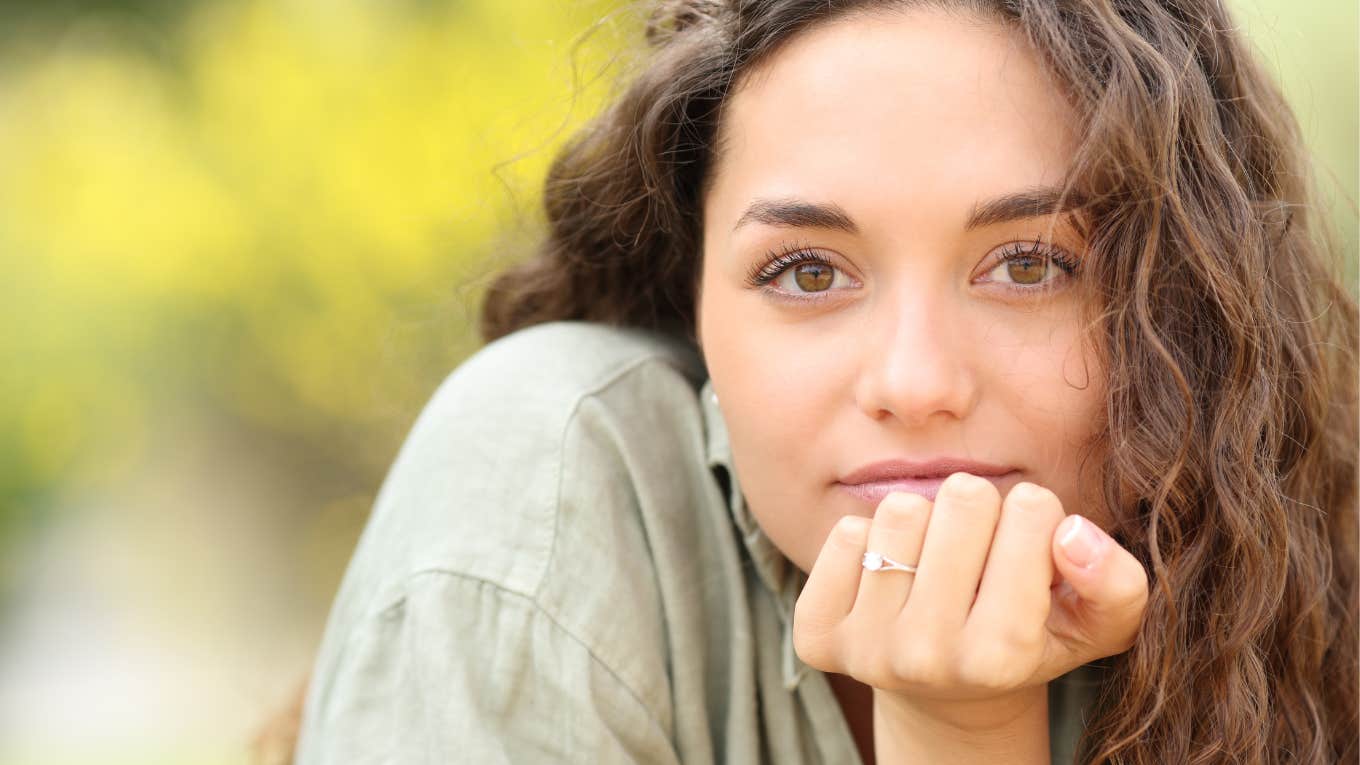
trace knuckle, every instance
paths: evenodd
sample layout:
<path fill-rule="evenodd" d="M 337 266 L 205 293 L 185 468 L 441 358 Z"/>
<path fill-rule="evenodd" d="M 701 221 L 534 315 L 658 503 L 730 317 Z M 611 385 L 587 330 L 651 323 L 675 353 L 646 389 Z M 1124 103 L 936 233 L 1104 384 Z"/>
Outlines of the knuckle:
<path fill-rule="evenodd" d="M 1149 599 L 1149 592 L 1145 581 L 1140 586 L 1135 597 L 1134 603 L 1140 620 L 1145 615 Z"/>
<path fill-rule="evenodd" d="M 869 520 L 860 516 L 848 515 L 842 517 L 833 527 L 830 537 L 833 544 L 848 550 L 854 550 L 863 545 L 867 538 L 868 528 L 870 524 Z"/>
<path fill-rule="evenodd" d="M 890 663 L 893 674 L 905 684 L 933 687 L 946 686 L 948 682 L 945 659 L 941 651 L 926 641 L 912 641 L 898 645 L 899 649 L 892 654 Z"/>
<path fill-rule="evenodd" d="M 837 672 L 840 666 L 836 643 L 833 638 L 834 630 L 825 629 L 823 625 L 809 625 L 805 617 L 801 624 L 797 612 L 795 612 L 793 639 L 794 651 L 803 662 L 824 672 Z"/>
<path fill-rule="evenodd" d="M 958 668 L 964 682 L 980 688 L 1000 691 L 1013 689 L 1022 685 L 1038 670 L 1043 660 L 1047 629 L 1044 622 L 1038 621 L 1020 623 L 1009 621 L 984 628 L 980 625 L 959 644 L 960 663 Z"/>
<path fill-rule="evenodd" d="M 807 602 L 805 598 L 800 598 L 795 604 L 793 618 L 794 637 L 820 638 L 833 632 L 838 622 Z"/>
<path fill-rule="evenodd" d="M 986 479 L 966 473 L 953 473 L 942 482 L 937 499 L 937 503 L 942 496 L 955 507 L 972 509 L 981 512 L 990 512 L 995 513 L 999 511 L 1000 496 L 995 486 Z"/>
<path fill-rule="evenodd" d="M 1001 513 L 1006 519 L 1006 525 L 1025 530 L 1029 533 L 1042 534 L 1051 534 L 1066 516 L 1061 501 L 1055 493 L 1045 487 L 1027 482 L 1022 482 L 1011 488 L 1003 501 Z"/>
<path fill-rule="evenodd" d="M 929 502 L 919 495 L 906 492 L 892 492 L 885 497 L 876 510 L 873 523 L 895 530 L 907 530 L 919 527 L 929 512 Z"/>
<path fill-rule="evenodd" d="M 878 685 L 883 674 L 883 661 L 879 655 L 880 650 L 876 645 L 855 644 L 846 647 L 843 656 L 843 662 L 849 675 L 863 682 Z"/>
<path fill-rule="evenodd" d="M 979 689 L 989 691 L 993 690 L 992 685 L 994 674 L 994 665 L 986 655 L 973 655 L 966 661 L 960 663 L 955 667 L 954 674 L 955 681 L 958 685 L 973 689 Z"/>
<path fill-rule="evenodd" d="M 1140 579 L 1127 583 L 1124 590 L 1121 594 L 1121 600 L 1129 605 L 1131 611 L 1135 611 L 1140 614 L 1145 609 L 1148 598 L 1148 589 L 1145 581 Z"/>
<path fill-rule="evenodd" d="M 1002 514 L 1009 518 L 1009 523 L 1017 525 L 1036 533 L 1051 534 L 1065 516 L 1061 501 L 1054 492 L 1036 484 L 1023 482 L 1011 488 L 1003 503 Z"/>
<path fill-rule="evenodd" d="M 822 668 L 834 654 L 835 642 L 833 638 L 834 630 L 826 629 L 824 624 L 809 624 L 806 620 L 800 621 L 796 618 L 793 633 L 793 641 L 795 653 L 807 663 L 812 666 Z"/>
<path fill-rule="evenodd" d="M 1145 570 L 1131 556 L 1127 556 L 1127 560 L 1131 561 L 1131 565 L 1119 567 L 1120 573 L 1114 577 L 1111 583 L 1110 600 L 1128 612 L 1141 616 L 1146 607 L 1149 596 L 1149 585 Z"/>
<path fill-rule="evenodd" d="M 1044 631 L 1042 627 L 1036 628 L 1011 625 L 1004 632 L 1000 643 L 1007 648 L 1009 653 L 1019 661 L 1023 661 L 1023 657 L 1037 656 L 1042 648 L 1044 641 Z"/>
<path fill-rule="evenodd" d="M 1061 502 L 1055 493 L 1048 488 L 1029 482 L 1022 482 L 1011 488 L 1007 496 L 1007 506 L 1030 512 L 1039 512 L 1055 508 L 1061 508 Z"/>
<path fill-rule="evenodd" d="M 1015 656 L 993 645 L 970 651 L 954 666 L 954 674 L 957 682 L 965 686 L 990 692 L 1002 692 L 1018 686 L 1024 677 L 1025 663 L 1017 660 Z"/>

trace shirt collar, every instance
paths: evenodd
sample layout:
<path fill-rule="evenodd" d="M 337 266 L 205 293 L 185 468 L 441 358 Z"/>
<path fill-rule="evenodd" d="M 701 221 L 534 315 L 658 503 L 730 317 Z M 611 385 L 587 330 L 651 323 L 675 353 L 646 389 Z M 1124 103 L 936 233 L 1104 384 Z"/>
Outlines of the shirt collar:
<path fill-rule="evenodd" d="M 728 507 L 761 582 L 773 594 L 781 624 L 781 653 L 784 685 L 787 690 L 794 690 L 810 668 L 796 654 L 793 647 L 792 618 L 794 605 L 807 576 L 786 558 L 762 530 L 747 507 L 732 460 L 728 431 L 710 380 L 705 381 L 700 391 L 700 401 L 705 423 L 707 464 L 711 471 L 724 470 L 729 488 Z"/>

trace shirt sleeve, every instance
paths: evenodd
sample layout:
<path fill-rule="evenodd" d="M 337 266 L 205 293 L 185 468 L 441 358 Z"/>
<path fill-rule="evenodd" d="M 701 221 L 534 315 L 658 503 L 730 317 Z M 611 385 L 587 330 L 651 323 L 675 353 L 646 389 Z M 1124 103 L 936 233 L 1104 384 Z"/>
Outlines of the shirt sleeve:
<path fill-rule="evenodd" d="M 441 571 L 416 574 L 408 580 L 400 598 L 372 616 L 355 622 L 331 660 L 314 675 L 325 686 L 313 688 L 296 759 L 300 765 L 362 765 L 370 763 L 675 763 L 679 760 L 664 730 L 629 689 L 581 643 L 528 598 L 477 578 Z"/>

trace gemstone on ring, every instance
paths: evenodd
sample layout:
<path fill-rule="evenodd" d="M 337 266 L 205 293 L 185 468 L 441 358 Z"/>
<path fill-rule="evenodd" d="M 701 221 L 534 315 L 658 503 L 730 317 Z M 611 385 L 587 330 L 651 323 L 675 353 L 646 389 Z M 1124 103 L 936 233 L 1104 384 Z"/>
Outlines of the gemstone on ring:
<path fill-rule="evenodd" d="M 917 566 L 912 564 L 904 564 L 887 557 L 877 552 L 869 551 L 863 554 L 862 567 L 870 572 L 885 571 L 899 571 L 907 573 L 913 573 L 917 572 Z"/>

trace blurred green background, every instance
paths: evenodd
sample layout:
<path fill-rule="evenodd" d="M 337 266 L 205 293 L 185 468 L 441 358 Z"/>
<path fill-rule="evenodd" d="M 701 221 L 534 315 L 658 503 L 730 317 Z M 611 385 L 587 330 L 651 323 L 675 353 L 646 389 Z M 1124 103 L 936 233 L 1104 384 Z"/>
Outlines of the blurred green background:
<path fill-rule="evenodd" d="M 539 218 L 535 188 L 556 146 L 604 101 L 626 70 L 618 51 L 635 46 L 637 15 L 613 1 L 506 0 L 76 0 L 0 1 L 0 369 L 0 763 L 240 763 L 255 726 L 286 698 L 307 671 L 335 587 L 384 473 L 421 406 L 441 379 L 478 345 L 473 327 L 481 290 L 496 269 L 527 252 Z M 1357 10 L 1354 0 L 1239 0 L 1232 5 L 1263 56 L 1285 83 L 1318 161 L 1319 176 L 1354 279 L 1357 242 Z"/>

